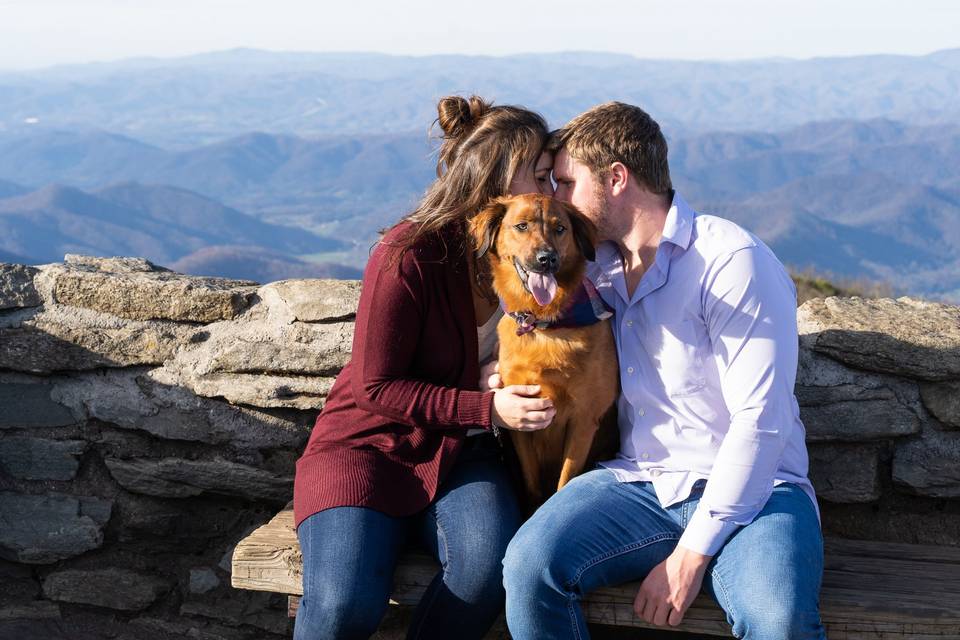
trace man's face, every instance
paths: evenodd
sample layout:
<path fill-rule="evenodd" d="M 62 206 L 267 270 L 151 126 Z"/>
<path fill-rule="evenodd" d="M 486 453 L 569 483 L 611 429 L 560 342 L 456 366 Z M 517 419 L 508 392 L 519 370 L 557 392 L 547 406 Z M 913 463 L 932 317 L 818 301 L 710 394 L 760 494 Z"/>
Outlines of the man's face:
<path fill-rule="evenodd" d="M 605 192 L 601 183 L 593 174 L 590 169 L 570 156 L 564 148 L 554 157 L 553 176 L 556 186 L 554 197 L 563 201 L 568 202 L 576 207 L 597 226 L 600 241 L 608 239 L 608 209 Z"/>

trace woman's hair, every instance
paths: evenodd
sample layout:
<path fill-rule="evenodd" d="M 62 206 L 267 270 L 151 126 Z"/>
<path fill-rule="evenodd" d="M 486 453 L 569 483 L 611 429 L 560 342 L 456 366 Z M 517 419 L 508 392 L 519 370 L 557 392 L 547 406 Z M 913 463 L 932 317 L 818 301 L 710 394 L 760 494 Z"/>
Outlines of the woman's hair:
<path fill-rule="evenodd" d="M 469 219 L 477 213 L 492 199 L 506 194 L 511 181 L 521 168 L 536 161 L 546 144 L 549 134 L 545 120 L 539 114 L 520 107 L 501 105 L 495 106 L 477 96 L 469 97 L 449 96 L 441 99 L 437 105 L 438 117 L 434 124 L 439 124 L 443 134 L 437 165 L 437 178 L 427 190 L 417 208 L 400 221 L 412 223 L 410 231 L 397 241 L 404 251 L 425 235 L 437 232 L 452 223 Z"/>

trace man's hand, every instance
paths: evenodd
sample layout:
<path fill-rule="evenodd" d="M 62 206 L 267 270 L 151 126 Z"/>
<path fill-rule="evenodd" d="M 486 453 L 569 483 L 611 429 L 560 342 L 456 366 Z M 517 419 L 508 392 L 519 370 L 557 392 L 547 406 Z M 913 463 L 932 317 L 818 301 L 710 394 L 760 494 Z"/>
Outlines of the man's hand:
<path fill-rule="evenodd" d="M 672 626 L 679 625 L 688 609 L 700 590 L 705 572 L 711 558 L 678 546 L 670 556 L 650 572 L 643 582 L 634 601 L 634 612 L 648 623 L 662 626 L 668 624 Z"/>
<path fill-rule="evenodd" d="M 499 360 L 493 360 L 482 366 L 480 375 L 479 386 L 481 391 L 490 391 L 502 387 L 502 382 L 499 372 Z"/>

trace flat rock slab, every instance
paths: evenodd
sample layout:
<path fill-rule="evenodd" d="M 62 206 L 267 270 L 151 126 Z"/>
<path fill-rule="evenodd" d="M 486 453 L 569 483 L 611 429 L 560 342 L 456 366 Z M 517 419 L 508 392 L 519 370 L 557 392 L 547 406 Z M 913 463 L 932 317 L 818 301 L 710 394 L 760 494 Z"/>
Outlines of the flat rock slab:
<path fill-rule="evenodd" d="M 926 408 L 945 426 L 955 429 L 960 429 L 960 381 L 938 382 L 920 384 L 921 397 Z"/>
<path fill-rule="evenodd" d="M 103 528 L 109 519 L 111 511 L 111 501 L 98 498 L 60 494 L 30 495 L 2 492 L 0 496 L 0 556 L 14 561 L 32 564 L 48 564 L 78 555 L 101 546 L 103 542 Z"/>
<path fill-rule="evenodd" d="M 25 265 L 0 263 L 0 310 L 14 308 L 32 307 L 41 305 L 43 301 L 36 289 L 33 281 L 34 277 L 38 272 L 37 268 Z"/>
<path fill-rule="evenodd" d="M 242 497 L 252 500 L 271 500 L 283 503 L 292 497 L 293 478 L 277 476 L 261 469 L 225 460 L 186 460 L 178 458 L 124 460 L 108 458 L 104 461 L 114 479 L 127 490 L 152 496 L 180 498 L 209 493 Z"/>
<path fill-rule="evenodd" d="M 837 503 L 850 503 L 871 502 L 880 498 L 879 465 L 880 452 L 879 445 L 873 444 L 858 445 L 842 444 L 819 444 L 809 446 L 810 466 L 810 479 L 813 484 L 818 498 Z"/>
<path fill-rule="evenodd" d="M 50 600 L 93 605 L 113 609 L 132 611 L 145 609 L 169 590 L 170 586 L 165 579 L 120 568 L 108 568 L 95 570 L 63 570 L 48 575 L 43 584 L 44 595 Z"/>
<path fill-rule="evenodd" d="M 289 317 L 290 321 L 313 322 L 327 322 L 350 319 L 355 316 L 360 294 L 360 282 L 352 280 L 314 279 L 300 279 L 274 282 L 259 288 L 258 295 L 264 303 L 269 306 L 272 314 Z"/>
<path fill-rule="evenodd" d="M 84 441 L 54 441 L 41 438 L 23 437 L 7 437 L 0 440 L 0 467 L 9 475 L 15 478 L 26 480 L 70 480 L 75 476 L 79 466 L 78 458 L 86 450 L 88 443 Z"/>
<path fill-rule="evenodd" d="M 907 491 L 920 495 L 942 498 L 960 498 L 960 433 L 953 431 L 942 432 L 932 428 L 928 425 L 919 438 L 914 438 L 904 442 L 897 442 L 893 460 L 893 479 L 896 484 Z"/>
<path fill-rule="evenodd" d="M 68 426 L 80 421 L 68 408 L 51 399 L 52 385 L 27 376 L 12 377 L 8 374 L 0 378 L 0 429 Z"/>
<path fill-rule="evenodd" d="M 802 343 L 839 361 L 857 368 L 912 377 L 922 380 L 941 381 L 960 377 L 960 307 L 923 301 L 904 297 L 896 300 L 829 297 L 807 301 L 798 310 L 798 328 Z"/>
<path fill-rule="evenodd" d="M 183 275 L 155 265 L 141 258 L 100 258 L 67 254 L 64 263 L 44 267 L 44 275 L 52 298 L 58 303 L 91 309 L 134 320 L 154 320 L 159 319 L 205 323 L 234 318 L 248 308 L 253 301 L 258 282 Z"/>

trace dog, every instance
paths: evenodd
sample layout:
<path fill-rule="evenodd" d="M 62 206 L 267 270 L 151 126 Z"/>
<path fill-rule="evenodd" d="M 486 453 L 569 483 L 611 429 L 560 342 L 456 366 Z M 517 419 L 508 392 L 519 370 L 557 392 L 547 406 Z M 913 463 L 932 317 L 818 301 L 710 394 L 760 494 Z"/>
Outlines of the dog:
<path fill-rule="evenodd" d="M 504 385 L 540 385 L 542 396 L 551 398 L 557 413 L 548 427 L 538 431 L 509 431 L 509 436 L 517 455 L 530 513 L 594 461 L 611 458 L 620 444 L 615 419 L 609 419 L 619 390 L 619 372 L 614 340 L 608 318 L 612 315 L 584 274 L 587 260 L 595 260 L 596 228 L 576 207 L 541 194 L 499 197 L 470 220 L 470 231 L 478 259 L 488 256 L 494 290 L 505 312 L 497 327 L 499 342 L 499 373 Z"/>

